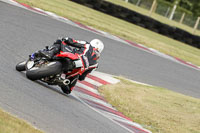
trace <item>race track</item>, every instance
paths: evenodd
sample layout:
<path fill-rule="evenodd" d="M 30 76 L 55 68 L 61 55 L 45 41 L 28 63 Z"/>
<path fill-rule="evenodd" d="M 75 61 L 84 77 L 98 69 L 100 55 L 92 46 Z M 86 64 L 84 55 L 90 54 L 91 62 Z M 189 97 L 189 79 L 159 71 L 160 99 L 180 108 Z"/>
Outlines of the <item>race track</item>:
<path fill-rule="evenodd" d="M 20 73 L 15 70 L 15 66 L 18 62 L 26 59 L 29 54 L 39 49 L 41 49 L 55 41 L 55 39 L 61 36 L 70 36 L 78 39 L 89 40 L 93 38 L 100 38 L 105 44 L 105 49 L 103 52 L 98 71 L 116 75 L 122 75 L 134 80 L 170 89 L 194 97 L 200 98 L 200 71 L 180 64 L 130 46 L 103 36 L 100 36 L 89 31 L 84 30 L 39 14 L 34 13 L 21 8 L 0 2 L 0 41 L 1 45 L 0 52 L 0 107 L 21 117 L 30 122 L 37 127 L 48 132 L 57 132 L 61 133 L 66 131 L 72 133 L 99 133 L 107 132 L 114 133 L 122 133 L 129 132 L 116 124 L 98 114 L 81 103 L 72 96 L 66 96 L 59 93 L 52 87 L 45 86 L 37 82 L 33 82 L 27 79 L 26 78 L 24 73 Z"/>

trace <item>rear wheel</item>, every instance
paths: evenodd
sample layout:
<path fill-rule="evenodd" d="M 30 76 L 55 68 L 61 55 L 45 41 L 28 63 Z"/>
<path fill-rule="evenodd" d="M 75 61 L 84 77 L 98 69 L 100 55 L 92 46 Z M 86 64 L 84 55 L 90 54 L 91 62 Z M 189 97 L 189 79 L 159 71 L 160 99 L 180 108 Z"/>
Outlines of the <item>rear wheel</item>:
<path fill-rule="evenodd" d="M 18 63 L 16 66 L 16 70 L 19 71 L 25 71 L 26 70 L 25 65 L 26 65 L 26 61 L 25 61 Z"/>
<path fill-rule="evenodd" d="M 62 64 L 58 61 L 53 61 L 55 62 L 51 62 L 41 67 L 37 67 L 37 66 L 32 68 L 28 70 L 27 70 L 26 74 L 27 78 L 31 79 L 32 80 L 36 80 L 47 77 L 58 74 L 62 71 Z"/>

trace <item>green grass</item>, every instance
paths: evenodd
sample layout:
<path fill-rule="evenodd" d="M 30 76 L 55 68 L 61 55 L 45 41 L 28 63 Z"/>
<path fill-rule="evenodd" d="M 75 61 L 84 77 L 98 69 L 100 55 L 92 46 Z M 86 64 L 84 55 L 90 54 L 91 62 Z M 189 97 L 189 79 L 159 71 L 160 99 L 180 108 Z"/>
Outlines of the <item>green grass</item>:
<path fill-rule="evenodd" d="M 30 125 L 25 122 L 24 121 L 14 117 L 7 113 L 1 110 L 0 111 L 0 133 L 42 133 L 42 132 L 34 128 Z"/>
<path fill-rule="evenodd" d="M 25 3 L 32 6 L 40 8 L 44 10 L 49 11 L 68 18 L 74 21 L 77 21 L 81 23 L 112 34 L 144 45 L 148 47 L 153 48 L 159 50 L 159 51 L 172 56 L 178 57 L 184 60 L 200 66 L 200 50 L 196 48 L 192 47 L 188 45 L 172 39 L 165 36 L 160 35 L 156 33 L 135 25 L 119 19 L 102 13 L 81 5 L 75 3 L 67 0 L 16 0 L 19 2 Z"/>
<path fill-rule="evenodd" d="M 107 101 L 111 104 L 118 110 L 130 118 L 134 121 L 142 125 L 143 127 L 148 129 L 154 133 L 200 133 L 200 99 L 194 98 L 170 91 L 166 89 L 144 85 L 142 85 L 128 81 L 124 78 L 120 78 L 121 82 L 117 84 L 113 85 L 107 85 L 100 87 L 100 91 Z"/>

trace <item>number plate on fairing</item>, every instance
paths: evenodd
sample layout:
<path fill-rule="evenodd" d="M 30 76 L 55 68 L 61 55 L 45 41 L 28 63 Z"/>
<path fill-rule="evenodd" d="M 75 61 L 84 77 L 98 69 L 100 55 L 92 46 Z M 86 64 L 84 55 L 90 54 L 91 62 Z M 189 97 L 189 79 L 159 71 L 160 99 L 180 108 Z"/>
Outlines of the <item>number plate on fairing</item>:
<path fill-rule="evenodd" d="M 83 65 L 81 60 L 80 59 L 75 61 L 74 61 L 76 68 L 81 68 Z"/>

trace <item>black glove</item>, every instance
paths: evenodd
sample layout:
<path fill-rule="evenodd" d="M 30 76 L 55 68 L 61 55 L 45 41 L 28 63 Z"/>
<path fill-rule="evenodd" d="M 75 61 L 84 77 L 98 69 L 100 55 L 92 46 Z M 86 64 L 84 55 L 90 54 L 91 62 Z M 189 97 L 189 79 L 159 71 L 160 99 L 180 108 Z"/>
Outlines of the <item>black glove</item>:
<path fill-rule="evenodd" d="M 61 39 L 57 39 L 54 43 L 55 44 L 61 44 L 62 42 L 62 40 Z"/>

